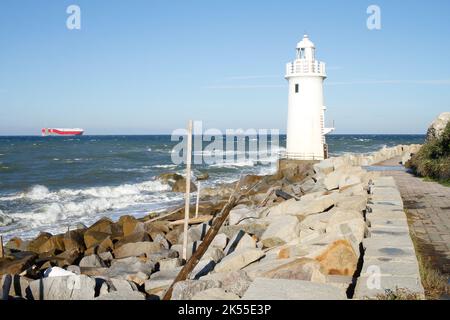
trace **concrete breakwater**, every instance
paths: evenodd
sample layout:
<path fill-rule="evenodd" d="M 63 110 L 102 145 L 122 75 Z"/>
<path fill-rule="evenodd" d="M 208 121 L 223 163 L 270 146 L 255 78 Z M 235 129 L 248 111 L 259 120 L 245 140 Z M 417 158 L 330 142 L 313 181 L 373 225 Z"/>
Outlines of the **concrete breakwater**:
<path fill-rule="evenodd" d="M 379 172 L 366 171 L 362 167 L 394 157 L 407 157 L 418 150 L 418 145 L 389 147 L 368 155 L 346 155 L 329 159 L 316 163 L 294 163 L 279 170 L 277 174 L 269 176 L 247 176 L 242 179 L 244 188 L 258 182 L 258 186 L 239 201 L 187 280 L 178 282 L 173 287 L 172 299 L 249 299 L 355 299 L 372 298 L 388 289 L 402 288 L 423 297 L 423 289 L 420 283 L 417 261 L 409 234 L 401 198 L 392 178 L 380 177 Z M 139 220 L 129 216 L 122 217 L 117 223 L 104 218 L 88 228 L 81 227 L 61 235 L 41 234 L 33 241 L 11 240 L 5 245 L 6 257 L 0 260 L 2 287 L 7 289 L 3 296 L 33 299 L 157 299 L 162 297 L 182 268 L 181 256 L 183 235 L 181 226 L 176 223 L 182 214 L 177 213 L 162 220 L 155 221 L 148 217 Z M 215 215 L 234 189 L 232 184 L 204 191 L 202 200 L 201 213 Z M 195 252 L 211 225 L 211 221 L 190 226 L 188 233 L 188 258 Z M 278 195 L 277 190 L 283 191 L 284 197 Z M 8 282 L 14 282 L 15 286 L 8 286 Z"/>

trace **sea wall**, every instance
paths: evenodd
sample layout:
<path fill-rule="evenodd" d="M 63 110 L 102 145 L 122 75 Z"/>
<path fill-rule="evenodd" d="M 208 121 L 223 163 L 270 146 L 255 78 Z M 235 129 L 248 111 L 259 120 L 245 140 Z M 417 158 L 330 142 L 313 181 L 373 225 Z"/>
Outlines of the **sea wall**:
<path fill-rule="evenodd" d="M 419 146 L 411 146 L 386 148 L 369 155 L 348 155 L 290 167 L 272 176 L 245 176 L 239 185 L 247 192 L 231 211 L 228 218 L 187 280 L 178 282 L 173 287 L 172 299 L 182 300 L 223 299 L 269 300 L 282 299 L 353 299 L 375 298 L 387 289 L 402 288 L 423 297 L 423 289 L 420 284 L 417 263 L 409 234 L 400 196 L 393 180 L 379 176 L 379 172 L 367 171 L 361 167 L 391 158 L 413 154 Z M 181 262 L 183 231 L 179 221 L 183 213 L 179 211 L 159 221 L 150 216 L 142 219 L 124 216 L 117 223 L 104 218 L 92 226 L 69 231 L 61 235 L 42 234 L 32 241 L 13 239 L 6 244 L 6 257 L 0 260 L 0 273 L 3 285 L 13 277 L 16 285 L 9 287 L 8 295 L 34 299 L 161 299 L 182 268 Z M 188 231 L 188 258 L 196 251 L 211 226 L 213 217 L 227 200 L 235 185 L 227 185 L 203 192 L 200 213 L 203 218 L 192 224 Z"/>

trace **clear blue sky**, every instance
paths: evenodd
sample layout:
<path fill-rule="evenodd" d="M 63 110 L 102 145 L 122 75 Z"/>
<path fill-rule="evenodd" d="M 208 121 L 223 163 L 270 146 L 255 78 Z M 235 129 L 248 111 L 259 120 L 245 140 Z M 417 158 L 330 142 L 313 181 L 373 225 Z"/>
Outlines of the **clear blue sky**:
<path fill-rule="evenodd" d="M 441 112 L 450 110 L 450 1 L 347 1 L 259 1 L 210 0 L 206 1 L 96 0 L 1 0 L 0 8 L 0 134 L 38 134 L 41 127 L 82 127 L 90 134 L 170 133 L 173 129 L 185 126 L 188 119 L 203 120 L 205 126 L 220 128 L 277 128 L 285 132 L 287 109 L 287 82 L 283 79 L 285 63 L 293 59 L 295 46 L 306 30 L 316 45 L 318 58 L 327 63 L 328 73 L 325 90 L 328 123 L 335 119 L 337 133 L 424 133 L 429 123 Z M 366 28 L 367 6 L 374 3 L 381 7 L 382 30 L 371 31 Z M 71 3 L 81 6 L 81 30 L 66 29 L 67 8 Z"/>

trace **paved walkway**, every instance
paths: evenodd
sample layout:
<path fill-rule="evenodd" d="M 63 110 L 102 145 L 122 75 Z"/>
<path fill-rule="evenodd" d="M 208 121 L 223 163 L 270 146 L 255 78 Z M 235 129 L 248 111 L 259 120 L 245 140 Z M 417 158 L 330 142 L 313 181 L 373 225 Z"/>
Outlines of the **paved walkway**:
<path fill-rule="evenodd" d="M 379 163 L 375 167 L 382 166 L 382 174 L 388 176 L 393 176 L 399 188 L 411 224 L 410 226 L 412 231 L 419 240 L 419 249 L 422 255 L 428 258 L 433 267 L 439 270 L 446 276 L 450 276 L 450 187 L 446 187 L 434 182 L 427 182 L 405 171 L 404 167 L 399 165 L 400 158 L 395 158 Z"/>

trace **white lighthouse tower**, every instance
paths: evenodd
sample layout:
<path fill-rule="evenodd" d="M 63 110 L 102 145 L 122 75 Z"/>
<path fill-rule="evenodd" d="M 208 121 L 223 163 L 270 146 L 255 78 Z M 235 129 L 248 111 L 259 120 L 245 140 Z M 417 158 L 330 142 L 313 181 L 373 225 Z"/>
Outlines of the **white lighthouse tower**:
<path fill-rule="evenodd" d="M 286 78 L 289 83 L 288 112 L 287 135 L 287 142 L 286 155 L 288 159 L 299 160 L 322 160 L 326 157 L 328 152 L 325 140 L 325 135 L 333 130 L 333 128 L 324 128 L 324 113 L 325 109 L 323 95 L 323 82 L 326 77 L 325 64 L 315 59 L 315 47 L 306 34 L 303 38 L 297 45 L 296 50 L 296 59 L 292 62 L 288 63 L 286 67 Z"/>

